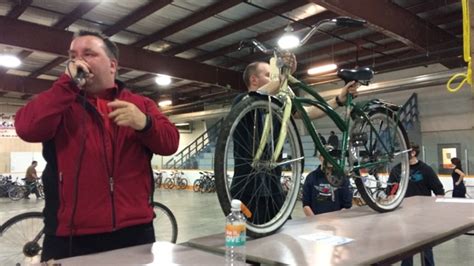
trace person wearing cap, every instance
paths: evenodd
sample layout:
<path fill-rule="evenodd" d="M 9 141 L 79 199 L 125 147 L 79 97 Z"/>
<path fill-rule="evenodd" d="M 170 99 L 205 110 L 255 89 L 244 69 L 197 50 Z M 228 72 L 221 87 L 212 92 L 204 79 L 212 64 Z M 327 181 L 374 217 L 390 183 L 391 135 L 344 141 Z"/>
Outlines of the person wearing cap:
<path fill-rule="evenodd" d="M 333 167 L 330 163 L 325 163 L 324 158 L 320 154 L 319 158 L 321 165 L 315 170 L 310 173 L 306 178 L 303 187 L 303 211 L 306 216 L 312 216 L 318 214 L 341 210 L 341 209 L 345 208 L 347 209 L 352 207 L 352 192 L 349 187 L 349 182 L 347 179 L 341 187 L 334 187 L 329 184 L 325 176 L 332 175 Z M 330 155 L 334 156 L 336 151 L 332 146 L 326 144 L 325 148 L 329 151 Z"/>

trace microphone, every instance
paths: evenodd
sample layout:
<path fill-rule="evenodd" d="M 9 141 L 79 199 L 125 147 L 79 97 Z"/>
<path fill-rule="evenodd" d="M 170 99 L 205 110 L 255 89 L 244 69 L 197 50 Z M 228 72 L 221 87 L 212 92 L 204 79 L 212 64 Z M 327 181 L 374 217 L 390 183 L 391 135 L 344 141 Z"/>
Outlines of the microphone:
<path fill-rule="evenodd" d="M 75 84 L 79 85 L 84 81 L 87 76 L 87 74 L 82 68 L 78 68 L 77 70 L 77 74 L 76 75 L 73 79 L 74 83 L 77 83 Z"/>

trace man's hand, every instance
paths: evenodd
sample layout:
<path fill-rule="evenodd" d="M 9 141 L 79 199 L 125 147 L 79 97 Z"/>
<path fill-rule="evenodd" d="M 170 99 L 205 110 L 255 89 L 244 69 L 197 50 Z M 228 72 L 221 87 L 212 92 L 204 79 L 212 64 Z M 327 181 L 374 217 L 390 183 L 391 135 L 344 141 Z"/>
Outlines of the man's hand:
<path fill-rule="evenodd" d="M 347 94 L 349 93 L 353 95 L 353 97 L 357 96 L 358 94 L 357 90 L 360 85 L 360 84 L 354 81 L 352 81 L 348 83 L 342 88 L 338 97 L 340 101 L 340 102 L 345 103 L 347 99 Z"/>
<path fill-rule="evenodd" d="M 69 76 L 72 80 L 76 77 L 78 70 L 78 69 L 82 69 L 86 74 L 87 79 L 88 78 L 92 78 L 93 74 L 91 73 L 89 64 L 85 61 L 77 58 L 78 59 L 72 59 L 68 61 L 68 64 L 65 70 L 65 74 Z M 82 79 L 80 84 L 77 84 L 82 87 L 86 84 L 86 79 Z"/>
<path fill-rule="evenodd" d="M 146 125 L 146 115 L 140 110 L 132 103 L 124 101 L 119 100 L 115 100 L 115 101 L 108 103 L 108 107 L 112 108 L 114 110 L 109 114 L 109 118 L 113 120 L 118 126 L 128 126 L 136 130 L 142 130 Z"/>
<path fill-rule="evenodd" d="M 289 66 L 291 71 L 289 72 L 292 74 L 296 71 L 297 65 L 297 63 L 296 58 L 294 54 L 289 52 L 284 52 L 286 53 L 282 54 L 281 58 L 283 61 L 285 65 Z"/>

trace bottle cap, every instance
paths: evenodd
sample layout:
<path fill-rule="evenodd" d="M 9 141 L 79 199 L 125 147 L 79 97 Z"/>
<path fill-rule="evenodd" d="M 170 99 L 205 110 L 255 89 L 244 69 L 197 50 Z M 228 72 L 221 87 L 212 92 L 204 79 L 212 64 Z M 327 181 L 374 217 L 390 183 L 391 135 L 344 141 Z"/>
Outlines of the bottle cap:
<path fill-rule="evenodd" d="M 241 201 L 237 199 L 233 199 L 231 202 L 231 211 L 240 211 L 241 209 Z"/>

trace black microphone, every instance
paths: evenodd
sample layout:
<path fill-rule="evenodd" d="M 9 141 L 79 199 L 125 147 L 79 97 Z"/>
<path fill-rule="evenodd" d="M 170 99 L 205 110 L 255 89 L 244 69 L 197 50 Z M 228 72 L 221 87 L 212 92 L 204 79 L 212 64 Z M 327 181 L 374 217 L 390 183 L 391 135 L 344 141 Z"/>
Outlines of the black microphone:
<path fill-rule="evenodd" d="M 75 84 L 80 85 L 85 78 L 87 77 L 87 73 L 81 68 L 79 68 L 77 69 L 77 73 L 76 75 L 73 79 L 74 83 L 77 83 Z"/>

